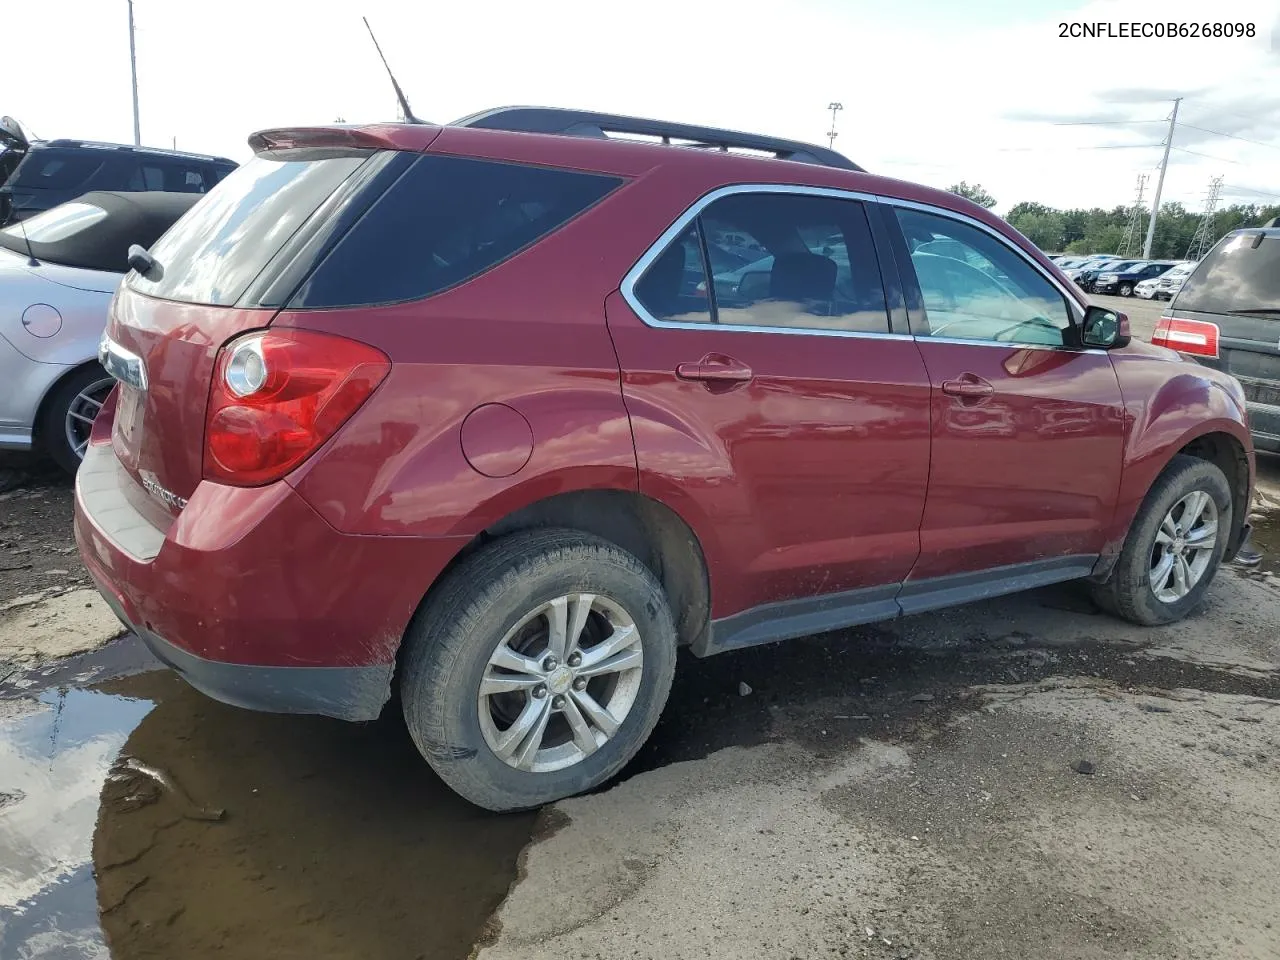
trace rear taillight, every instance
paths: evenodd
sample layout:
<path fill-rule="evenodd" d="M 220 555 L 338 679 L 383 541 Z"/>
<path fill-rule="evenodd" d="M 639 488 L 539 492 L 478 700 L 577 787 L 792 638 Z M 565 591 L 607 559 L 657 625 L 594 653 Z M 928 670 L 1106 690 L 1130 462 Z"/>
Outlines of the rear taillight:
<path fill-rule="evenodd" d="M 1219 327 L 1213 322 L 1167 317 L 1161 317 L 1157 324 L 1151 340 L 1153 344 L 1170 348 L 1185 354 L 1215 358 L 1219 357 Z"/>
<path fill-rule="evenodd" d="M 302 330 L 272 331 L 253 333 L 224 344 L 217 357 L 206 422 L 204 462 L 204 478 L 241 486 L 259 485 L 278 479 L 306 459 L 360 407 L 390 370 L 390 360 L 374 347 L 334 335 Z"/>

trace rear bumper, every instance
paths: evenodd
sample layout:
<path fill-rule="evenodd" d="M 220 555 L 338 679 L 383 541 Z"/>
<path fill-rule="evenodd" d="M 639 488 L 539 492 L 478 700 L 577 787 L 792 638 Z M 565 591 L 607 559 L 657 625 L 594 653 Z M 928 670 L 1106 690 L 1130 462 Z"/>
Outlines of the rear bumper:
<path fill-rule="evenodd" d="M 94 577 L 99 591 L 125 626 L 134 631 L 157 658 L 180 675 L 193 687 L 211 698 L 234 706 L 266 712 L 315 714 L 353 721 L 375 720 L 389 698 L 393 664 L 358 667 L 290 667 L 231 664 L 203 659 L 166 640 L 151 630 L 130 621 L 118 596 Z"/>
<path fill-rule="evenodd" d="M 397 650 L 406 627 L 423 595 L 466 540 L 346 535 L 333 529 L 286 483 L 243 489 L 202 482 L 167 528 L 138 509 L 146 492 L 120 467 L 109 445 L 91 445 L 76 481 L 75 534 L 81 557 L 104 597 L 125 624 L 136 631 L 158 656 L 206 694 L 228 703 L 265 711 L 313 713 L 353 720 L 375 719 L 388 698 Z"/>

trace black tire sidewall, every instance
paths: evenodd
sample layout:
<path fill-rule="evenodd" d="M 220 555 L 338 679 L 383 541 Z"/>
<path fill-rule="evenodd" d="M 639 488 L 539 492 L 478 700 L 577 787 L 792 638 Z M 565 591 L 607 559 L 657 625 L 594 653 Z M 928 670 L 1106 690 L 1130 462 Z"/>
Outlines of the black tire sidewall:
<path fill-rule="evenodd" d="M 533 575 L 501 576 L 491 582 L 474 582 L 461 592 L 473 594 L 466 606 L 481 612 L 459 624 L 465 633 L 453 656 L 432 656 L 444 651 L 438 646 L 430 647 L 406 669 L 401 688 L 406 723 L 419 749 L 446 783 L 472 802 L 495 811 L 530 808 L 592 788 L 616 774 L 648 738 L 664 706 L 674 673 L 676 637 L 671 615 L 659 583 L 639 561 L 612 545 L 600 540 L 583 547 L 557 549 L 558 560 L 537 570 Z M 618 603 L 636 621 L 645 661 L 636 700 L 616 734 L 601 749 L 566 769 L 545 773 L 530 773 L 512 768 L 495 755 L 485 741 L 479 722 L 478 689 L 490 656 L 499 641 L 528 612 L 553 598 L 576 592 L 592 592 Z M 430 630 L 409 639 L 413 643 L 435 644 Z"/>
<path fill-rule="evenodd" d="M 85 366 L 68 375 L 51 393 L 42 410 L 37 427 L 36 442 L 40 450 L 67 472 L 74 475 L 77 471 L 81 461 L 67 443 L 65 424 L 70 406 L 79 393 L 96 381 L 107 379 L 109 375 L 97 364 L 93 363 Z"/>
<path fill-rule="evenodd" d="M 1155 486 L 1139 512 L 1114 573 L 1116 598 L 1121 612 L 1130 618 L 1149 625 L 1171 623 L 1182 619 L 1201 603 L 1221 564 L 1233 521 L 1233 503 L 1228 481 L 1219 468 L 1210 462 L 1181 456 Z M 1171 604 L 1159 601 L 1149 583 L 1150 557 L 1158 529 L 1165 516 L 1179 500 L 1197 488 L 1209 494 L 1218 510 L 1218 536 L 1214 554 L 1199 581 L 1185 597 Z"/>

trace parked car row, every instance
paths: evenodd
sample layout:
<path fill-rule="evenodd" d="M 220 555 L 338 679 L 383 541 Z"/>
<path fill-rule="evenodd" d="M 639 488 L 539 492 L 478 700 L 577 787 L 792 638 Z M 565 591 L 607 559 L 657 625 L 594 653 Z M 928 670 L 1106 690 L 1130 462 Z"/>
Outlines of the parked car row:
<path fill-rule="evenodd" d="M 1072 257 L 1058 255 L 1054 261 L 1072 281 L 1088 292 L 1102 294 L 1114 294 L 1126 297 L 1135 295 L 1141 284 L 1161 278 L 1177 268 L 1188 265 L 1186 261 L 1129 259 L 1107 254 L 1088 257 Z M 1147 287 L 1147 297 L 1160 296 L 1162 289 L 1158 285 Z"/>

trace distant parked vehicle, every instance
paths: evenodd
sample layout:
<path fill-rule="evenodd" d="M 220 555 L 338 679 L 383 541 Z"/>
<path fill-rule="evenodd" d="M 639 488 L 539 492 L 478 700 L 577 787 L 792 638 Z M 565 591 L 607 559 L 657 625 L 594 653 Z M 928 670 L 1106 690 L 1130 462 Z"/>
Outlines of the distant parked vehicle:
<path fill-rule="evenodd" d="M 1093 292 L 1100 294 L 1114 293 L 1126 297 L 1131 296 L 1136 285 L 1144 280 L 1161 276 L 1177 265 L 1177 261 L 1154 261 L 1144 262 L 1123 271 L 1113 271 L 1105 270 L 1099 273 L 1092 286 Z"/>
<path fill-rule="evenodd" d="M 1280 453 L 1280 303 L 1280 225 L 1238 230 L 1226 235 L 1184 280 L 1165 317 L 1160 318 L 1151 341 L 1196 357 L 1202 364 L 1235 376 L 1243 387 L 1250 427 L 1256 448 Z"/>
<path fill-rule="evenodd" d="M 27 218 L 92 191 L 135 192 L 206 193 L 238 165 L 230 159 L 173 151 L 69 139 L 28 142 L 17 125 L 0 125 L 0 225 Z"/>
<path fill-rule="evenodd" d="M 96 361 L 111 298 L 128 268 L 129 245 L 149 246 L 200 198 L 194 194 L 94 192 L 0 230 L 0 385 L 0 449 L 39 449 L 71 473 L 78 467 L 95 416 L 114 382 Z"/>
<path fill-rule="evenodd" d="M 1096 270 L 1100 270 L 1110 262 L 1114 258 L 1096 257 L 1092 257 L 1077 265 L 1064 269 L 1064 273 L 1074 282 L 1078 282 L 1078 279 L 1082 273 Z"/>
<path fill-rule="evenodd" d="M 1177 295 L 1186 279 L 1196 268 L 1198 262 L 1190 262 L 1176 265 L 1163 275 L 1142 281 L 1134 286 L 1134 295 L 1144 299 L 1170 300 Z"/>

